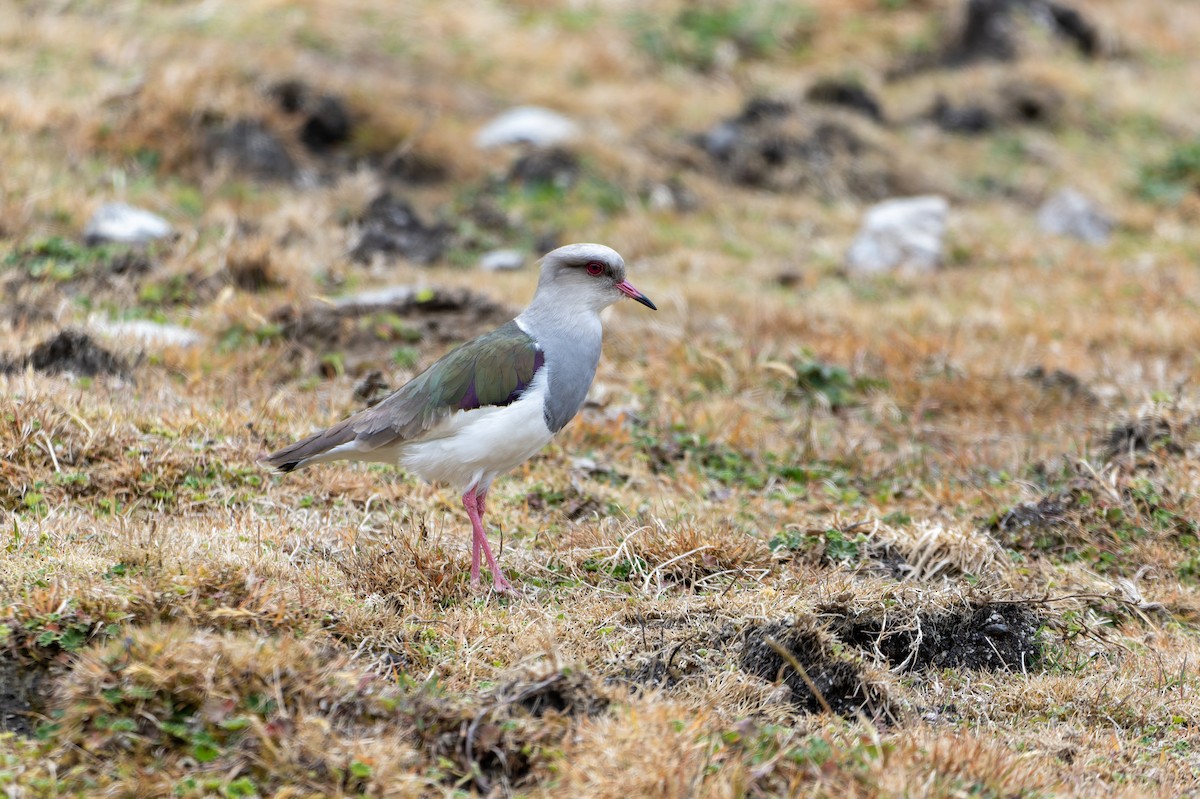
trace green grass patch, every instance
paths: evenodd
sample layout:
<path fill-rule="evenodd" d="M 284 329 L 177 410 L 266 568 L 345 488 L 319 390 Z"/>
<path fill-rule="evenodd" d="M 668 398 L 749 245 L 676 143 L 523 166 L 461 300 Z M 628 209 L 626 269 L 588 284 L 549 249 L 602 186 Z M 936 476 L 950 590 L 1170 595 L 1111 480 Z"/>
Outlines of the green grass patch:
<path fill-rule="evenodd" d="M 731 2 L 709 2 L 689 4 L 671 18 L 645 12 L 635 12 L 627 18 L 626 24 L 637 47 L 654 61 L 663 65 L 679 65 L 705 73 L 717 66 L 726 48 L 732 48 L 738 57 L 745 59 L 761 59 L 798 51 L 805 46 L 812 34 L 815 17 L 811 10 L 801 4 L 770 0 L 758 3 L 751 0 L 735 0 Z"/>
<path fill-rule="evenodd" d="M 1188 193 L 1200 193 L 1200 136 L 1190 141 L 1179 144 L 1163 159 L 1144 166 L 1140 173 L 1137 188 L 1139 194 L 1142 198 L 1156 203 L 1171 204 L 1179 203 Z"/>
<path fill-rule="evenodd" d="M 107 266 L 123 255 L 129 252 L 129 248 L 121 245 L 105 245 L 90 247 L 60 236 L 51 236 L 13 249 L 0 261 L 0 265 L 7 269 L 18 269 L 24 272 L 29 278 L 57 282 L 70 282 Z"/>

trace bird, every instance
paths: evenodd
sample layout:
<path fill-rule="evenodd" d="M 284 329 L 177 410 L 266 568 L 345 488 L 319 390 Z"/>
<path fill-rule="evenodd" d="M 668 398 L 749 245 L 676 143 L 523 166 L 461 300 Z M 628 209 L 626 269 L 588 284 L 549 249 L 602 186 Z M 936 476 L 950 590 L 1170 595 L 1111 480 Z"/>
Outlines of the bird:
<path fill-rule="evenodd" d="M 578 413 L 592 384 L 601 354 L 603 331 L 600 312 L 622 298 L 630 298 L 655 311 L 658 306 L 626 280 L 626 264 L 618 251 L 598 243 L 576 243 L 554 249 L 542 258 L 536 291 L 530 303 L 511 321 L 453 349 L 379 403 L 262 458 L 263 463 L 285 473 L 314 464 L 340 460 L 382 462 L 396 465 L 428 482 L 447 485 L 458 491 L 472 527 L 471 588 L 477 591 L 481 582 L 481 556 L 486 559 L 495 592 L 515 592 L 492 553 L 483 524 L 487 494 L 494 480 L 536 454 Z"/>

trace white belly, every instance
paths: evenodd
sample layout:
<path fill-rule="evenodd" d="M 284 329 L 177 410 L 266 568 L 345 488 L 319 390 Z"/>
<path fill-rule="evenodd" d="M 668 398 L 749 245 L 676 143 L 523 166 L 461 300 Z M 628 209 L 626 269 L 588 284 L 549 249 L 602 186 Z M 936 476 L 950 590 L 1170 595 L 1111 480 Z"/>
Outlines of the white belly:
<path fill-rule="evenodd" d="M 418 440 L 405 442 L 386 454 L 382 450 L 372 453 L 372 460 L 390 460 L 427 481 L 447 484 L 463 492 L 473 488 L 487 488 L 496 477 L 513 469 L 543 448 L 554 436 L 545 423 L 543 402 L 546 380 L 543 371 L 518 402 L 502 407 L 488 407 L 454 413 Z"/>

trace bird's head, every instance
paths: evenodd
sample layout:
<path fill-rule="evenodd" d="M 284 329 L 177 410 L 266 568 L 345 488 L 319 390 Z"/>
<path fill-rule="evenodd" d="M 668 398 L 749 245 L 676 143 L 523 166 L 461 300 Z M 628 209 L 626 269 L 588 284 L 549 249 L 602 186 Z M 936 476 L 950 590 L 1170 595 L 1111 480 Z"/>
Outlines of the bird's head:
<path fill-rule="evenodd" d="M 652 309 L 657 310 L 653 302 L 625 280 L 625 263 L 620 254 L 607 246 L 591 243 L 579 243 L 561 247 L 550 252 L 543 258 L 538 286 L 538 293 L 568 307 L 581 307 L 598 312 L 623 297 L 629 297 Z"/>

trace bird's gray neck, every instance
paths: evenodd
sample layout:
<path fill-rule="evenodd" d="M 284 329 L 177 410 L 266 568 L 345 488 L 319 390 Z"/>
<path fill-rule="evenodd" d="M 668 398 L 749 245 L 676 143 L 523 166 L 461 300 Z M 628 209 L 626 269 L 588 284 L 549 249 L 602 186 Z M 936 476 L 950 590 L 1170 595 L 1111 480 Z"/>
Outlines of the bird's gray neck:
<path fill-rule="evenodd" d="M 548 380 L 544 409 L 546 425 L 555 434 L 572 419 L 584 402 L 594 377 L 601 353 L 602 327 L 599 314 L 591 308 L 570 308 L 569 304 L 548 302 L 540 294 L 531 305 L 516 318 L 517 324 L 533 338 L 544 353 Z"/>

